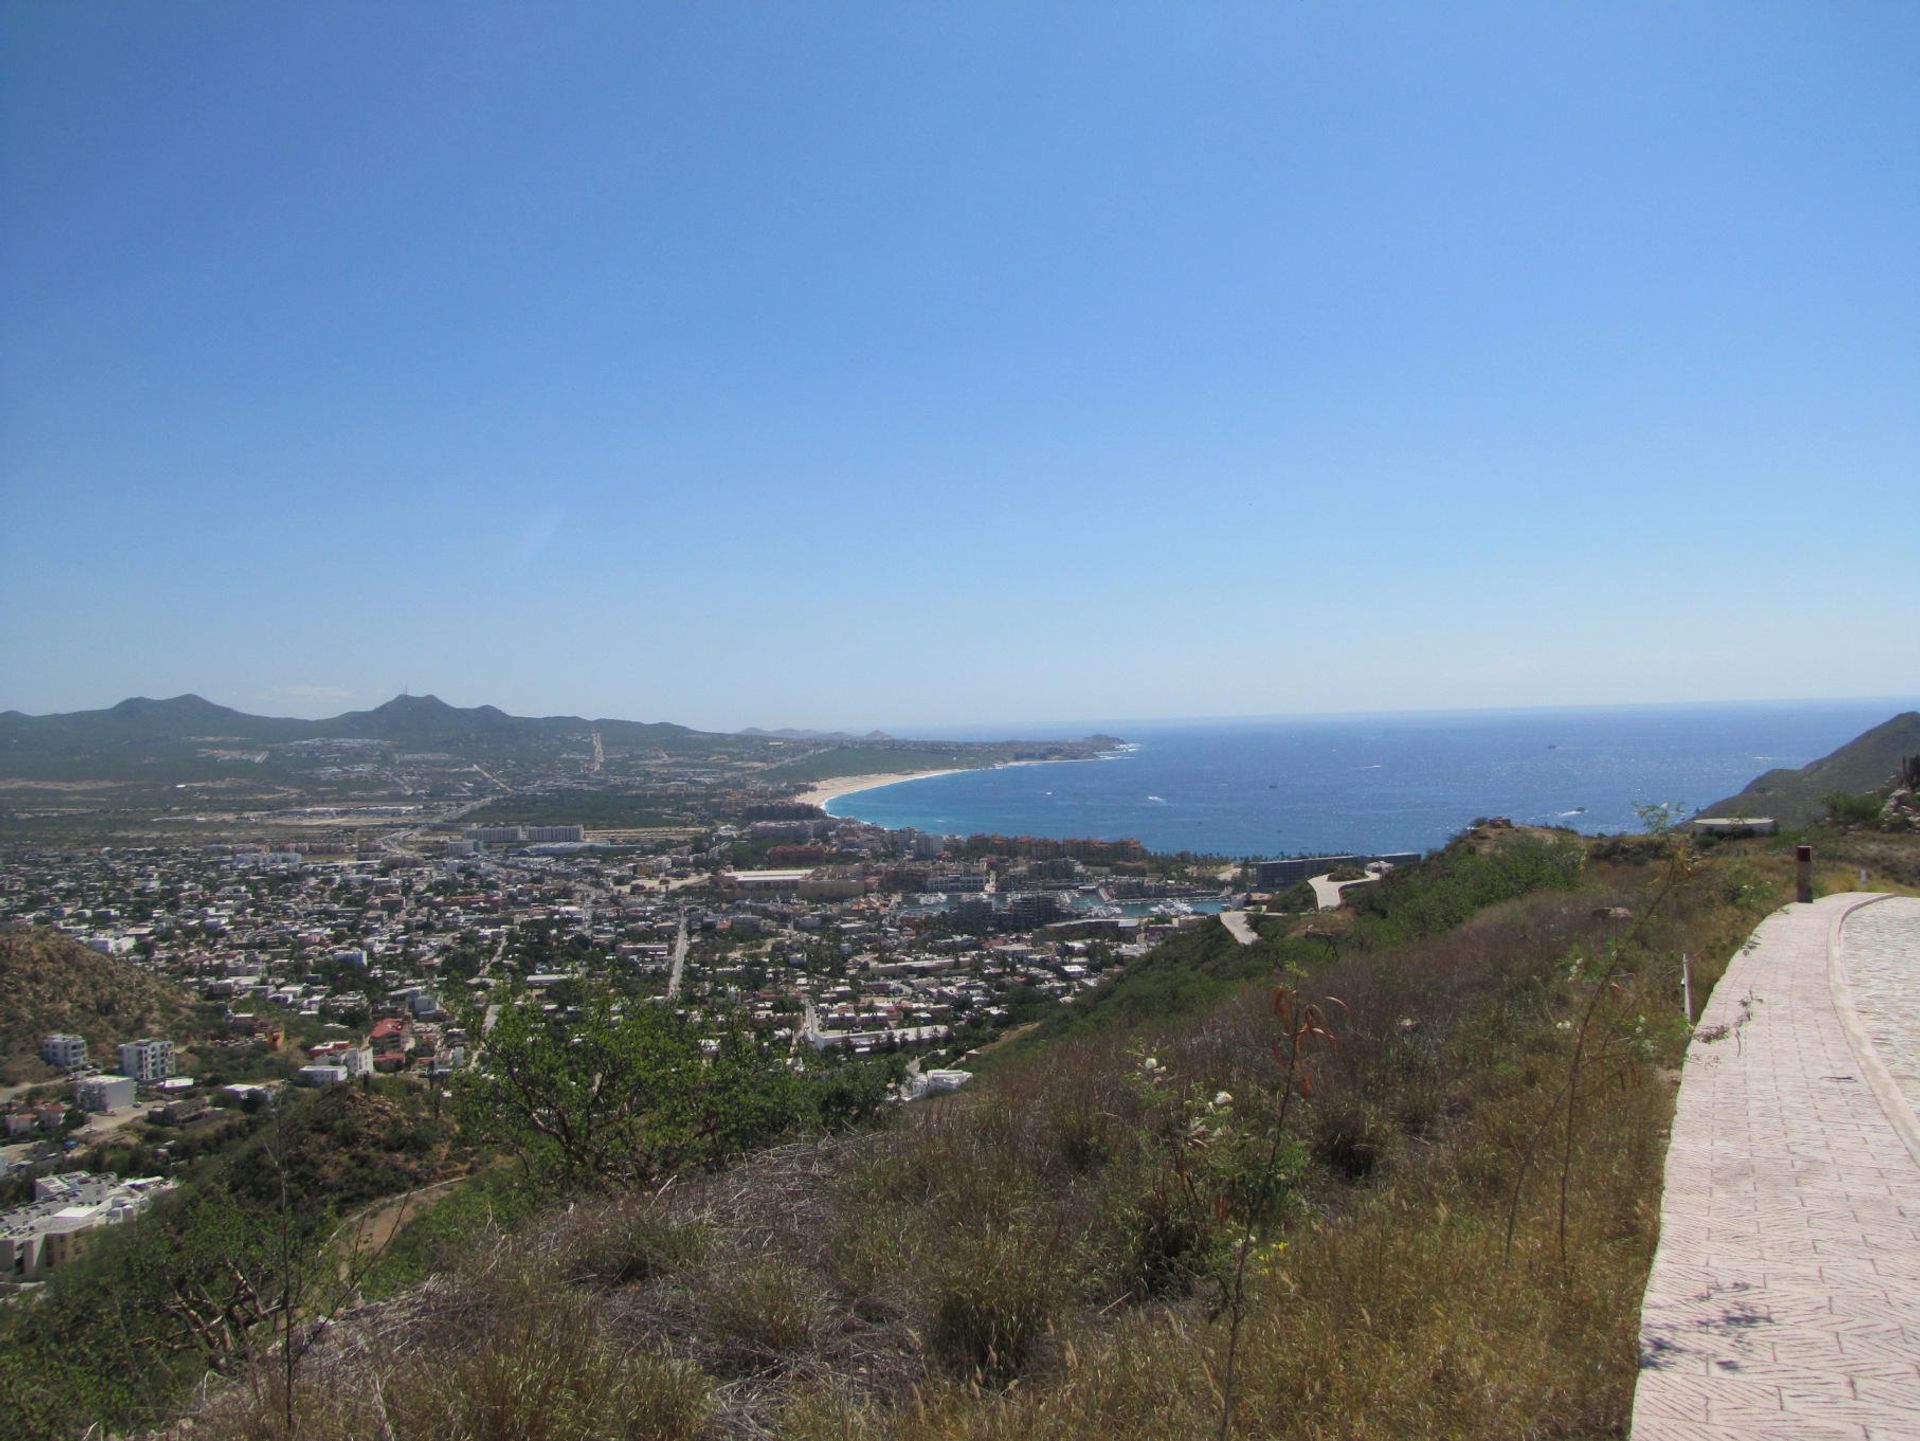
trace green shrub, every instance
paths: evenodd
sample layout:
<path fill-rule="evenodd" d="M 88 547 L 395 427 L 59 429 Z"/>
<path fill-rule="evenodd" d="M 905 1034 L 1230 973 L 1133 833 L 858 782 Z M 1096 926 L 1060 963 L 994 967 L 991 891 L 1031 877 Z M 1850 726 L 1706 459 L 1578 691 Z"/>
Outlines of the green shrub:
<path fill-rule="evenodd" d="M 462 1070 L 455 1080 L 456 1109 L 464 1132 L 472 1139 L 503 1144 L 532 1169 L 569 1184 L 649 1188 L 685 1169 L 717 1166 L 808 1124 L 815 1118 L 809 1082 L 763 1048 L 746 1027 L 713 1016 L 697 1023 L 663 1007 L 627 1002 L 603 985 L 583 986 L 577 1017 L 547 1016 L 521 996 L 505 997 L 488 1037 L 485 1067 Z"/>
<path fill-rule="evenodd" d="M 1315 1107 L 1310 1114 L 1310 1150 L 1316 1161 L 1348 1181 L 1359 1181 L 1372 1175 L 1396 1137 L 1392 1121 L 1377 1108 L 1347 1095 Z"/>
<path fill-rule="evenodd" d="M 1300 913 L 1316 911 L 1319 905 L 1317 893 L 1309 882 L 1303 880 L 1274 896 L 1269 905 L 1270 910 L 1289 913 Z"/>
<path fill-rule="evenodd" d="M 1585 865 L 1585 848 L 1576 840 L 1547 840 L 1528 835 L 1514 837 L 1487 851 L 1459 842 L 1419 864 L 1394 870 L 1376 884 L 1354 890 L 1347 897 L 1360 916 L 1355 931 L 1369 949 L 1381 949 L 1442 934 L 1487 907 L 1541 890 L 1570 889 L 1579 882 Z"/>
<path fill-rule="evenodd" d="M 1883 803 L 1878 795 L 1871 793 L 1858 793 L 1836 792 L 1825 797 L 1824 802 L 1832 822 L 1839 825 L 1871 825 L 1878 821 Z"/>
<path fill-rule="evenodd" d="M 1202 1278 L 1216 1270 L 1219 1257 L 1217 1226 L 1209 1225 L 1162 1180 L 1145 1188 L 1123 1211 L 1120 1220 L 1121 1249 L 1116 1279 L 1125 1294 L 1138 1301 L 1187 1295 Z"/>

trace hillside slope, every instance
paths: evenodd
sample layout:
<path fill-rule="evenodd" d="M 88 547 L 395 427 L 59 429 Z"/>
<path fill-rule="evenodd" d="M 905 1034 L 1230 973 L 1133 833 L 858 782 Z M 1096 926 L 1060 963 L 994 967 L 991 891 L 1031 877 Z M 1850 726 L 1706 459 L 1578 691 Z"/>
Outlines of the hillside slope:
<path fill-rule="evenodd" d="M 192 997 L 184 989 L 122 960 L 105 956 L 47 929 L 0 934 L 0 1081 L 9 1084 L 50 1074 L 38 1059 L 40 1040 L 49 1031 L 67 1031 L 85 1036 L 95 1061 L 111 1065 L 116 1042 L 156 1033 L 182 1040 L 184 1029 L 195 1027 Z"/>
<path fill-rule="evenodd" d="M 1768 816 L 1787 826 L 1805 826 L 1824 817 L 1826 797 L 1838 792 L 1864 792 L 1880 789 L 1895 775 L 1903 758 L 1920 753 L 1920 712 L 1905 712 L 1872 729 L 1828 755 L 1800 769 L 1774 769 L 1758 777 L 1741 792 L 1704 808 L 1700 816 Z"/>

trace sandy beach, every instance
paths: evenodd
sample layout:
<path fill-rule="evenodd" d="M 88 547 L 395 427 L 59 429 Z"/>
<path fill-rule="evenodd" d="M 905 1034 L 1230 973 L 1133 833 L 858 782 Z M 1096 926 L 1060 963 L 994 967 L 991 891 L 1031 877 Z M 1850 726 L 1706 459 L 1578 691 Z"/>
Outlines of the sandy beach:
<path fill-rule="evenodd" d="M 849 794 L 908 781 L 960 773 L 970 770 L 985 770 L 1032 766 L 1076 763 L 1076 758 L 1053 760 L 1012 760 L 986 766 L 936 769 L 879 775 L 841 777 L 818 782 L 806 791 L 794 797 L 796 802 L 824 807 L 829 801 Z"/>
<path fill-rule="evenodd" d="M 799 803 L 824 807 L 831 800 L 853 793 L 908 781 L 958 773 L 965 768 L 949 768 L 878 775 L 850 776 L 820 781 L 794 798 Z"/>

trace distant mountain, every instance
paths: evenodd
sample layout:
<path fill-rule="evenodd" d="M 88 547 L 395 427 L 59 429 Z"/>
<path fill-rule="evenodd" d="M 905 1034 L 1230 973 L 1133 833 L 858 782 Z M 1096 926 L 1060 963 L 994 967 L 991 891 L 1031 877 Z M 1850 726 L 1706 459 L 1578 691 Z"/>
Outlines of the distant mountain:
<path fill-rule="evenodd" d="M 1828 755 L 1800 769 L 1774 769 L 1758 777 L 1739 793 L 1702 809 L 1700 816 L 1765 816 L 1790 826 L 1807 825 L 1822 818 L 1826 814 L 1825 799 L 1836 792 L 1855 793 L 1874 791 L 1886 786 L 1894 777 L 1905 757 L 1920 753 L 1920 712 L 1905 712 L 1872 729 Z"/>
<path fill-rule="evenodd" d="M 135 697 L 103 710 L 34 716 L 13 712 L 0 714 L 0 777 L 53 783 L 111 780 L 156 787 L 234 777 L 299 785 L 302 765 L 314 763 L 284 748 L 295 742 L 383 742 L 403 752 L 432 753 L 488 764 L 511 761 L 547 768 L 586 754 L 597 732 L 607 753 L 664 753 L 703 762 L 714 759 L 795 763 L 789 744 L 843 750 L 836 775 L 850 763 L 879 772 L 905 763 L 898 750 L 929 745 L 974 764 L 1103 748 L 1086 742 L 900 742 L 877 730 L 862 736 L 801 730 L 708 733 L 672 723 L 572 716 L 516 717 L 492 705 L 458 708 L 433 695 L 401 695 L 373 708 L 317 720 L 250 715 L 190 694 L 163 700 Z"/>
<path fill-rule="evenodd" d="M 432 696 L 399 696 L 375 708 L 318 720 L 250 715 L 190 694 L 163 700 L 135 697 L 107 709 L 33 716 L 14 711 L 0 714 L 0 776 L 58 779 L 116 777 L 173 779 L 214 749 L 258 749 L 296 741 L 338 739 L 387 741 L 405 750 L 498 754 L 523 751 L 549 754 L 559 747 L 585 747 L 596 730 L 610 748 L 705 752 L 743 744 L 734 738 L 671 724 L 571 716 L 515 717 L 490 704 L 461 709 Z"/>
<path fill-rule="evenodd" d="M 293 738 L 313 724 L 293 719 L 252 716 L 190 693 L 166 699 L 132 697 L 106 709 L 31 717 L 15 710 L 0 716 L 0 737 L 59 734 L 73 739 L 123 743 L 177 740 L 211 737 L 266 741 Z"/>
<path fill-rule="evenodd" d="M 513 718 L 492 705 L 463 708 L 455 707 L 430 694 L 423 696 L 400 695 L 373 709 L 348 713 L 314 724 L 321 735 L 427 744 L 484 737 L 507 738 L 521 728 L 539 726 L 542 722 Z M 567 717 L 574 729 L 588 727 L 587 721 Z"/>

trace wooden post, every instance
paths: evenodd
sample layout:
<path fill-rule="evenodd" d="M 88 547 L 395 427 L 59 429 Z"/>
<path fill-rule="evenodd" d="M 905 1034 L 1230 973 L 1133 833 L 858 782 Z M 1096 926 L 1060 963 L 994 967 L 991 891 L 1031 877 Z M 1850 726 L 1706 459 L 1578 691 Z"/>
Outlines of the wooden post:
<path fill-rule="evenodd" d="M 1797 901 L 1803 904 L 1811 903 L 1813 899 L 1813 849 L 1811 845 L 1802 844 L 1796 847 L 1797 876 Z"/>

